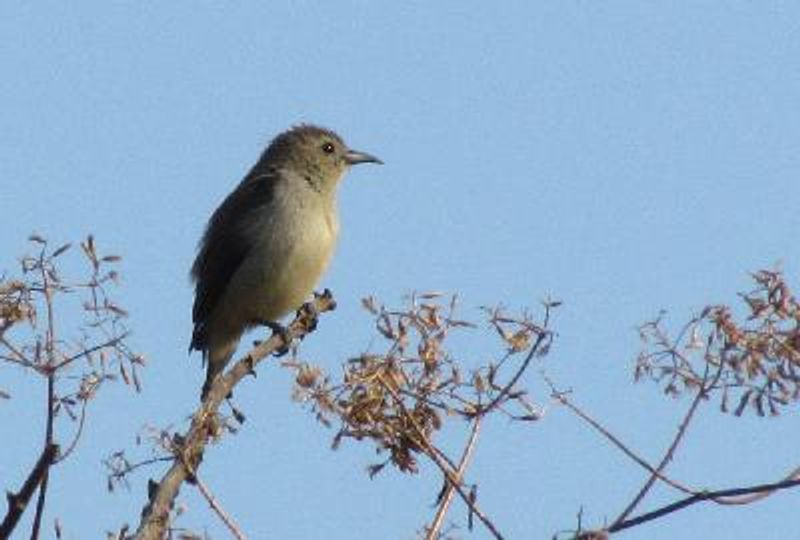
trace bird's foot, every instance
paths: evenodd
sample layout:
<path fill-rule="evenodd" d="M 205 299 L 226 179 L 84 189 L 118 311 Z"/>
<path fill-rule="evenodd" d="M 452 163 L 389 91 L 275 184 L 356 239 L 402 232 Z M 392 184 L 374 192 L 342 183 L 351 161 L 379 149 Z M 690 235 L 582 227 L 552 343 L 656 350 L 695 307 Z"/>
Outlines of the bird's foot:
<path fill-rule="evenodd" d="M 285 355 L 289 352 L 292 341 L 292 336 L 286 327 L 276 322 L 263 319 L 255 320 L 256 324 L 270 328 L 274 335 L 278 335 L 282 340 L 283 344 L 274 354 L 279 357 Z"/>
<path fill-rule="evenodd" d="M 306 325 L 307 332 L 312 332 L 316 329 L 319 316 L 320 313 L 314 302 L 307 302 L 298 309 L 296 314 L 298 317 L 302 317 Z M 325 289 L 322 293 L 314 292 L 315 299 L 326 296 L 331 294 L 329 290 Z"/>

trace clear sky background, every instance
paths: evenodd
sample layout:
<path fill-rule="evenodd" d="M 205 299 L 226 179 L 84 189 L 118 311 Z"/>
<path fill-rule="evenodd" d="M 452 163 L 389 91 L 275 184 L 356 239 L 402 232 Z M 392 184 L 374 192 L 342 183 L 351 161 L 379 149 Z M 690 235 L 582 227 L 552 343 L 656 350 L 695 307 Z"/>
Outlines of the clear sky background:
<path fill-rule="evenodd" d="M 654 462 L 668 443 L 689 400 L 668 400 L 651 384 L 632 384 L 632 369 L 639 345 L 635 327 L 665 307 L 676 324 L 710 303 L 735 302 L 735 292 L 749 288 L 748 271 L 779 264 L 799 289 L 797 250 L 800 148 L 800 8 L 796 2 L 580 2 L 354 2 L 122 3 L 4 2 L 0 7 L 0 267 L 14 272 L 32 231 L 59 243 L 95 233 L 100 247 L 124 256 L 122 302 L 130 310 L 135 345 L 150 359 L 138 397 L 120 386 L 92 402 L 87 430 L 74 457 L 53 471 L 44 538 L 52 537 L 52 519 L 60 518 L 66 539 L 97 538 L 137 519 L 153 469 L 135 476 L 131 491 L 107 494 L 101 459 L 119 448 L 136 452 L 134 437 L 144 423 L 180 426 L 195 405 L 202 378 L 199 356 L 187 357 L 192 293 L 187 273 L 208 215 L 241 178 L 271 136 L 295 123 L 309 121 L 337 129 L 353 147 L 379 155 L 386 165 L 355 168 L 340 189 L 342 236 L 334 263 L 321 284 L 333 290 L 341 306 L 301 348 L 301 356 L 329 367 L 378 343 L 358 299 L 370 293 L 395 306 L 413 289 L 458 292 L 462 317 L 479 320 L 478 306 L 501 302 L 513 308 L 534 307 L 548 294 L 565 301 L 554 322 L 559 335 L 545 369 L 585 407 Z M 291 375 L 271 364 L 237 390 L 237 403 L 249 416 L 243 430 L 208 451 L 202 471 L 208 484 L 251 538 L 409 538 L 430 519 L 441 478 L 428 466 L 415 478 L 388 471 L 371 481 L 363 470 L 375 457 L 366 445 L 329 450 L 332 434 L 290 399 Z M 508 538 L 546 538 L 574 526 L 581 507 L 585 525 L 598 526 L 617 515 L 639 487 L 645 475 L 566 411 L 553 406 L 539 424 L 513 425 L 498 418 L 487 425 L 468 479 L 480 483 L 479 500 Z M 689 483 L 726 488 L 777 479 L 797 463 L 797 405 L 780 418 L 759 421 L 726 417 L 709 404 L 695 423 L 670 472 Z M 798 490 L 741 509 L 699 506 L 619 536 L 630 539 L 797 537 Z M 16 488 L 40 450 L 42 385 L 2 365 L 2 385 L 14 384 L 14 399 L 0 403 L 0 487 Z M 179 523 L 224 539 L 228 534 L 189 487 L 181 498 L 190 509 Z M 530 373 L 534 399 L 547 404 L 546 391 Z M 673 500 L 660 490 L 642 509 Z M 485 351 L 492 338 L 484 332 L 474 351 Z M 461 443 L 454 432 L 444 443 L 454 450 Z M 464 538 L 488 538 L 479 526 Z M 451 516 L 464 524 L 463 506 Z"/>

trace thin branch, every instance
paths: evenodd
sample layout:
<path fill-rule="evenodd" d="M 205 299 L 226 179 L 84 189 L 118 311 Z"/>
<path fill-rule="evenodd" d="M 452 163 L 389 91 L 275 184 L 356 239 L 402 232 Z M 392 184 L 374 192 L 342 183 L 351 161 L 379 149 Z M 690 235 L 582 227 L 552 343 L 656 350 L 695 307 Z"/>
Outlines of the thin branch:
<path fill-rule="evenodd" d="M 547 337 L 551 335 L 549 331 L 545 327 L 537 336 L 537 338 L 526 357 L 509 382 L 503 386 L 499 393 L 485 406 L 479 409 L 476 414 L 481 415 L 486 414 L 496 407 L 501 401 L 505 399 L 510 392 L 527 369 L 530 363 Z"/>
<path fill-rule="evenodd" d="M 707 387 L 709 366 L 710 365 L 706 364 L 702 381 L 695 396 L 680 425 L 673 440 L 656 469 L 651 475 L 631 502 L 619 516 L 613 522 L 612 527 L 621 523 L 629 516 L 641 501 L 672 459 L 677 448 L 682 441 L 688 427 L 691 422 L 698 407 L 701 401 L 706 398 L 708 389 L 713 387 L 719 379 L 722 373 L 722 365 L 721 363 L 711 383 Z"/>
<path fill-rule="evenodd" d="M 767 490 L 763 491 L 757 491 L 750 493 L 745 493 L 732 496 L 717 497 L 713 498 L 714 502 L 724 505 L 743 505 L 752 503 L 765 498 L 775 493 L 775 490 Z M 780 485 L 795 481 L 800 481 L 800 466 L 791 472 L 783 479 L 773 484 Z"/>
<path fill-rule="evenodd" d="M 52 369 L 55 363 L 54 357 L 55 349 L 55 331 L 53 293 L 44 259 L 46 244 L 40 252 L 38 265 L 42 279 L 43 295 L 44 293 L 47 315 L 46 343 L 47 361 L 47 413 L 45 443 L 45 448 L 53 444 L 54 417 L 55 411 L 55 371 Z M 41 481 L 33 523 L 31 530 L 31 540 L 38 540 L 47 492 L 49 473 L 49 466 Z"/>
<path fill-rule="evenodd" d="M 455 491 L 453 484 L 448 482 L 448 484 L 436 514 L 429 528 L 426 536 L 426 540 L 436 540 L 450 505 L 454 497 Z M 469 440 L 466 445 L 454 476 L 460 484 L 462 480 L 476 444 L 479 431 L 480 431 L 482 416 L 477 416 L 474 420 Z"/>
<path fill-rule="evenodd" d="M 10 537 L 19 520 L 23 514 L 33 494 L 44 479 L 48 469 L 55 459 L 58 453 L 59 449 L 57 445 L 53 444 L 45 448 L 18 493 L 14 494 L 10 492 L 7 496 L 8 500 L 8 508 L 7 513 L 0 527 L 0 539 L 6 539 Z"/>
<path fill-rule="evenodd" d="M 233 520 L 229 514 L 224 510 L 205 484 L 195 475 L 194 477 L 195 483 L 198 489 L 210 506 L 237 540 L 247 540 L 245 535 Z"/>
<path fill-rule="evenodd" d="M 122 334 L 103 343 L 91 347 L 87 349 L 85 349 L 74 355 L 66 358 L 55 365 L 54 370 L 58 370 L 81 358 L 103 349 L 115 346 L 127 339 L 132 332 L 127 331 Z"/>
<path fill-rule="evenodd" d="M 702 492 L 678 501 L 628 520 L 621 521 L 612 525 L 607 531 L 613 533 L 648 522 L 702 501 L 716 500 L 732 497 L 746 496 L 751 494 L 772 493 L 779 490 L 800 486 L 800 478 L 768 484 L 764 484 L 742 488 L 736 488 Z"/>
<path fill-rule="evenodd" d="M 0 345 L 2 345 L 10 351 L 16 358 L 4 355 L 1 358 L 6 361 L 19 364 L 19 365 L 39 371 L 40 367 L 26 358 L 23 353 L 14 347 L 14 345 L 7 340 L 1 333 L 0 335 Z"/>
<path fill-rule="evenodd" d="M 55 375 L 51 371 L 47 378 L 47 403 L 48 409 L 47 413 L 45 443 L 45 449 L 54 446 L 53 439 L 53 431 L 55 400 L 54 381 Z M 31 533 L 31 540 L 37 540 L 39 535 L 46 497 L 49 477 L 49 465 L 44 471 L 41 481 Z"/>
<path fill-rule="evenodd" d="M 480 509 L 471 495 L 465 492 L 461 484 L 462 480 L 456 477 L 453 466 L 439 454 L 441 453 L 429 440 L 424 431 L 415 418 L 408 410 L 400 397 L 392 387 L 384 381 L 383 377 L 379 373 L 378 380 L 384 388 L 393 398 L 420 438 L 422 443 L 422 448 L 427 456 L 429 457 L 445 476 L 448 483 L 452 486 L 474 514 L 479 518 L 484 525 L 496 539 L 501 540 L 504 538 L 491 521 Z"/>
<path fill-rule="evenodd" d="M 165 456 L 150 458 L 133 464 L 129 463 L 123 457 L 123 466 L 116 470 L 109 460 L 106 461 L 106 466 L 112 470 L 108 475 L 109 480 L 114 480 L 128 482 L 124 477 L 137 469 L 145 466 L 157 463 L 173 461 L 175 456 L 169 455 L 171 456 Z"/>
<path fill-rule="evenodd" d="M 159 482 L 155 483 L 148 502 L 143 509 L 139 526 L 135 536 L 135 540 L 159 540 L 163 538 L 168 526 L 170 510 L 178 494 L 181 485 L 191 478 L 190 470 L 196 470 L 199 464 L 206 446 L 216 431 L 216 412 L 221 404 L 239 382 L 246 376 L 253 373 L 256 366 L 266 358 L 287 345 L 280 334 L 275 334 L 269 339 L 259 344 L 238 361 L 222 376 L 216 379 L 205 399 L 193 416 L 190 427 L 186 434 L 179 438 L 178 451 L 180 455 L 175 457 L 172 465 Z M 318 315 L 335 308 L 335 302 L 327 289 L 322 295 L 317 295 L 313 301 L 305 305 L 299 310 L 296 318 L 287 329 L 287 338 L 301 340 L 316 327 Z"/>
<path fill-rule="evenodd" d="M 87 404 L 88 406 L 88 399 L 84 399 L 82 402 L 78 426 L 75 436 L 65 451 L 59 457 L 56 462 L 60 462 L 66 459 L 74 450 L 77 446 L 78 441 L 82 434 L 85 423 Z"/>
<path fill-rule="evenodd" d="M 662 481 L 676 489 L 689 495 L 693 495 L 700 492 L 700 490 L 694 489 L 684 484 L 671 479 L 658 470 L 634 452 L 617 437 L 567 398 L 564 392 L 558 390 L 549 378 L 544 376 L 545 380 L 550 387 L 552 397 L 570 410 L 596 430 L 632 460 Z"/>

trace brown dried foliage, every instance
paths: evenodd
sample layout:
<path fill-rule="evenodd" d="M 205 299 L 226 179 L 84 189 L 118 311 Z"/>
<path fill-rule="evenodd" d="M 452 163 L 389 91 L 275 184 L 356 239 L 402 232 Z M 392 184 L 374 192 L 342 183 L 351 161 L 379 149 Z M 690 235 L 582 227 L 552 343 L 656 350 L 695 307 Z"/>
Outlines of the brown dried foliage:
<path fill-rule="evenodd" d="M 372 298 L 365 299 L 362 304 L 375 318 L 375 328 L 386 344 L 385 351 L 365 353 L 344 363 L 341 380 L 335 382 L 318 367 L 299 362 L 283 363 L 296 371 L 295 399 L 310 404 L 319 421 L 327 425 L 338 422 L 339 427 L 334 439 L 334 449 L 345 439 L 372 440 L 379 453 L 388 453 L 387 459 L 368 468 L 370 475 L 378 474 L 389 462 L 404 473 L 418 472 L 418 454 L 443 456 L 432 442 L 448 418 L 459 418 L 468 422 L 493 411 L 501 412 L 517 420 L 534 420 L 539 418 L 539 409 L 529 401 L 526 391 L 515 385 L 534 356 L 545 354 L 553 336 L 544 324 L 534 323 L 528 315 L 508 316 L 500 309 L 485 309 L 486 320 L 502 339 L 505 351 L 499 360 L 476 364 L 454 356 L 445 345 L 454 332 L 475 331 L 476 325 L 455 317 L 456 297 L 434 293 L 412 295 L 407 306 L 399 310 L 387 309 Z M 547 304 L 547 314 L 554 305 Z"/>
<path fill-rule="evenodd" d="M 125 342 L 130 333 L 124 323 L 128 313 L 110 296 L 111 288 L 118 284 L 119 274 L 112 266 L 121 259 L 117 256 L 100 256 L 92 236 L 80 244 L 84 257 L 89 264 L 88 277 L 74 281 L 63 277 L 57 263 L 72 248 L 69 243 L 52 250 L 47 241 L 36 234 L 29 238 L 39 253 L 23 257 L 21 261 L 21 276 L 15 279 L 0 279 L 0 359 L 9 367 L 15 365 L 43 375 L 56 374 L 60 389 L 56 413 L 63 409 L 72 419 L 78 418 L 74 408 L 92 397 L 104 382 L 120 379 L 139 390 L 138 370 L 144 363 L 143 357 L 132 352 Z M 67 320 L 74 315 L 81 322 L 73 328 L 56 326 L 57 319 Z"/>
<path fill-rule="evenodd" d="M 752 291 L 740 294 L 746 310 L 739 322 L 732 308 L 723 304 L 706 307 L 700 315 L 690 320 L 673 338 L 665 327 L 663 316 L 642 326 L 639 331 L 645 347 L 638 358 L 635 374 L 636 379 L 649 378 L 663 385 L 667 394 L 676 395 L 688 390 L 693 392 L 704 379 L 704 372 L 713 374 L 712 382 L 707 389 L 707 394 L 715 393 L 721 396 L 720 403 L 721 410 L 739 415 L 750 409 L 760 416 L 779 414 L 779 410 L 800 398 L 800 305 L 779 271 L 762 270 L 751 275 L 756 285 Z"/>
<path fill-rule="evenodd" d="M 60 269 L 72 244 L 65 244 L 53 250 L 42 236 L 33 235 L 29 238 L 36 254 L 21 258 L 21 274 L 14 278 L 0 277 L 0 365 L 6 369 L 21 369 L 39 376 L 32 381 L 46 387 L 46 407 L 44 453 L 51 449 L 54 457 L 32 472 L 26 485 L 32 485 L 39 493 L 30 537 L 37 537 L 44 506 L 50 468 L 66 458 L 75 448 L 83 430 L 87 405 L 106 382 L 122 379 L 125 383 L 139 390 L 138 368 L 144 364 L 142 356 L 132 353 L 127 344 L 128 331 L 124 323 L 127 313 L 111 297 L 110 290 L 117 282 L 119 275 L 113 267 L 120 257 L 99 255 L 93 238 L 89 236 L 81 245 L 84 258 L 89 264 L 88 277 L 74 280 L 63 277 Z M 33 489 L 21 489 L 19 493 L 9 495 L 10 506 L 0 530 L 0 536 L 10 535 L 33 495 Z M 57 441 L 54 425 L 64 414 L 76 424 L 72 436 L 65 441 Z M 13 397 L 10 392 L 0 389 L 0 396 L 9 400 Z M 74 320 L 79 322 L 70 327 L 63 323 Z"/>

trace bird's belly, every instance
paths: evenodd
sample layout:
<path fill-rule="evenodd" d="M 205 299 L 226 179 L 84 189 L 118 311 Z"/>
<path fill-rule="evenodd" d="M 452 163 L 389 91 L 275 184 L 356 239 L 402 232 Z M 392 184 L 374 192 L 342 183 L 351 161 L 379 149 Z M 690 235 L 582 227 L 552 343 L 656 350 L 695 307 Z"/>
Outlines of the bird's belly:
<path fill-rule="evenodd" d="M 247 301 L 251 319 L 263 319 L 275 321 L 290 312 L 300 307 L 308 298 L 329 264 L 335 240 L 334 236 L 328 227 L 306 227 L 281 249 L 269 248 L 259 249 L 252 258 L 253 265 L 252 274 L 254 281 L 248 289 L 252 292 Z"/>

